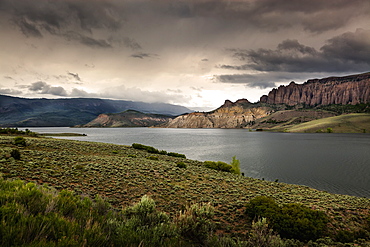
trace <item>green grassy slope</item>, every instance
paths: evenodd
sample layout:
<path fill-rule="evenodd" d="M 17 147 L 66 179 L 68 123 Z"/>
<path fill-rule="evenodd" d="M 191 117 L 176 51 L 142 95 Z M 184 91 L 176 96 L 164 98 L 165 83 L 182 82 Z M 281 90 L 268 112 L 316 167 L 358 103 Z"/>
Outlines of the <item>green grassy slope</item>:
<path fill-rule="evenodd" d="M 271 114 L 266 117 L 256 120 L 256 123 L 252 127 L 256 129 L 259 128 L 271 130 L 276 131 L 282 131 L 286 128 L 288 128 L 302 123 L 324 118 L 336 116 L 337 114 L 332 112 L 321 110 L 314 110 L 310 109 L 304 110 L 280 110 L 275 112 Z"/>
<path fill-rule="evenodd" d="M 0 171 L 5 178 L 20 178 L 27 181 L 33 181 L 39 184 L 47 184 L 59 190 L 68 189 L 93 198 L 97 195 L 104 197 L 115 207 L 120 208 L 127 206 L 139 201 L 143 195 L 148 195 L 154 199 L 159 209 L 173 216 L 186 206 L 194 203 L 209 202 L 215 207 L 215 221 L 218 231 L 227 234 L 240 236 L 246 233 L 250 226 L 244 214 L 246 202 L 259 195 L 271 196 L 279 203 L 299 203 L 315 209 L 321 210 L 329 215 L 331 219 L 330 231 L 335 231 L 339 229 L 357 230 L 363 227 L 370 211 L 370 199 L 343 195 L 332 194 L 307 187 L 259 180 L 205 168 L 203 162 L 162 155 L 156 155 L 158 160 L 148 159 L 152 154 L 128 146 L 109 144 L 41 138 L 26 138 L 27 146 L 23 147 L 15 147 L 12 143 L 14 137 L 0 136 Z M 15 148 L 19 148 L 22 159 L 18 160 L 9 157 L 10 152 Z M 181 161 L 187 164 L 187 168 L 178 168 L 175 164 Z"/>
<path fill-rule="evenodd" d="M 362 113 L 353 113 L 349 114 L 326 118 L 315 120 L 297 125 L 292 127 L 287 128 L 286 131 L 293 132 L 326 132 L 328 128 L 331 128 L 334 133 L 370 133 L 370 114 Z"/>

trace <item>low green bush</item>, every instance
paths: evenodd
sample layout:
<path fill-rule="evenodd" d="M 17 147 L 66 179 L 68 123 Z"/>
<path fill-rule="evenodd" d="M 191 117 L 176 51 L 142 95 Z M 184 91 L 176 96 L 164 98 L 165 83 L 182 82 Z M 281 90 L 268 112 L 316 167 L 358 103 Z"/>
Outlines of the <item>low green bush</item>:
<path fill-rule="evenodd" d="M 21 156 L 20 151 L 17 149 L 13 149 L 10 154 L 11 156 L 12 157 L 16 160 L 20 160 Z"/>
<path fill-rule="evenodd" d="M 80 170 L 84 170 L 84 165 L 80 164 L 78 164 L 74 166 L 76 168 L 74 169 Z"/>
<path fill-rule="evenodd" d="M 178 168 L 187 168 L 187 165 L 183 162 L 179 162 L 176 164 Z"/>
<path fill-rule="evenodd" d="M 335 236 L 335 240 L 339 242 L 346 243 L 354 242 L 359 239 L 369 239 L 370 237 L 370 233 L 367 231 L 363 229 L 355 231 L 343 230 L 338 231 Z"/>
<path fill-rule="evenodd" d="M 141 150 L 145 150 L 150 153 L 159 154 L 160 151 L 157 149 L 153 147 L 144 145 L 143 144 L 133 143 L 132 146 L 133 148 Z"/>
<path fill-rule="evenodd" d="M 326 227 L 329 220 L 325 213 L 315 210 L 309 208 L 299 204 L 285 204 L 281 206 L 279 205 L 271 198 L 263 196 L 259 196 L 251 200 L 246 206 L 246 214 L 252 219 L 260 218 L 262 217 L 266 218 L 273 229 L 279 233 L 281 237 L 291 239 L 296 239 L 303 241 L 315 240 L 325 235 L 326 233 Z"/>
<path fill-rule="evenodd" d="M 186 155 L 172 152 L 167 153 L 168 156 L 177 157 L 182 158 L 186 158 Z"/>
<path fill-rule="evenodd" d="M 141 150 L 145 150 L 145 148 L 146 146 L 142 144 L 134 143 L 132 145 L 133 148 Z"/>
<path fill-rule="evenodd" d="M 208 168 L 221 171 L 228 172 L 236 174 L 241 175 L 240 166 L 240 161 L 236 159 L 236 157 L 235 155 L 232 159 L 232 160 L 231 164 L 227 164 L 226 162 L 218 161 L 204 161 L 204 166 Z"/>
<path fill-rule="evenodd" d="M 15 137 L 14 140 L 14 144 L 17 146 L 26 146 L 26 141 L 24 137 Z"/>
<path fill-rule="evenodd" d="M 269 219 L 269 222 L 273 220 L 276 213 L 277 211 L 278 213 L 280 209 L 277 203 L 272 198 L 264 196 L 258 196 L 249 201 L 250 202 L 246 204 L 246 214 L 253 220 L 264 217 L 265 218 Z"/>
<path fill-rule="evenodd" d="M 309 208 L 299 204 L 288 204 L 281 207 L 281 214 L 274 224 L 274 226 L 279 233 L 283 238 L 290 238 L 297 239 L 302 241 L 315 240 L 325 235 L 327 228 L 328 218 L 324 212 L 313 210 Z"/>
<path fill-rule="evenodd" d="M 153 147 L 144 145 L 142 144 L 134 143 L 133 142 L 132 147 L 136 149 L 143 150 L 147 151 L 149 153 L 165 155 L 171 156 L 173 157 L 186 158 L 186 155 L 172 152 L 168 152 L 164 150 L 159 151 L 159 150 Z"/>
<path fill-rule="evenodd" d="M 147 159 L 154 160 L 158 160 L 160 159 L 156 156 L 150 156 L 148 157 L 147 158 Z"/>
<path fill-rule="evenodd" d="M 205 167 L 216 170 L 227 172 L 231 172 L 231 171 L 233 167 L 230 165 L 224 162 L 220 161 L 205 161 L 204 164 Z"/>

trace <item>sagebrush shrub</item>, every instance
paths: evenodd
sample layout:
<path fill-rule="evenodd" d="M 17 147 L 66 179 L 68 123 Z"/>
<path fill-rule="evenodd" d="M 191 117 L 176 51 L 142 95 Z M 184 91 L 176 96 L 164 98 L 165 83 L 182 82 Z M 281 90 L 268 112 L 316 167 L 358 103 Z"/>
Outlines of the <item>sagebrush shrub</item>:
<path fill-rule="evenodd" d="M 185 238 L 193 242 L 198 246 L 202 246 L 206 244 L 210 236 L 214 233 L 215 227 L 212 221 L 214 214 L 214 208 L 208 203 L 206 204 L 194 204 L 187 208 L 183 211 L 181 211 L 175 220 L 176 224 L 179 229 L 180 235 Z"/>
<path fill-rule="evenodd" d="M 183 162 L 178 162 L 177 165 L 178 168 L 187 168 L 187 165 Z"/>
<path fill-rule="evenodd" d="M 11 156 L 12 157 L 17 160 L 20 160 L 21 156 L 20 151 L 17 149 L 13 149 L 10 154 Z"/>
<path fill-rule="evenodd" d="M 15 137 L 14 140 L 14 144 L 17 146 L 26 146 L 26 142 L 25 138 L 21 137 Z"/>
<path fill-rule="evenodd" d="M 150 156 L 148 157 L 147 158 L 147 159 L 154 160 L 158 161 L 160 159 L 156 156 Z"/>

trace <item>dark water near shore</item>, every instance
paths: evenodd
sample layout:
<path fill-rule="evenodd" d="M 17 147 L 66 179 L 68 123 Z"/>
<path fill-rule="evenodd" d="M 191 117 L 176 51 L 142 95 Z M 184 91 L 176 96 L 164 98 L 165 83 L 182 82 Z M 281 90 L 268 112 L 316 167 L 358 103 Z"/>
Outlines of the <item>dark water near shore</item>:
<path fill-rule="evenodd" d="M 246 176 L 273 181 L 277 179 L 285 183 L 306 185 L 317 189 L 335 193 L 352 195 L 370 198 L 370 134 L 317 134 L 283 133 L 251 132 L 241 129 L 170 129 L 148 128 L 30 128 L 30 130 L 41 133 L 60 133 L 67 132 L 88 134 L 84 137 L 58 137 L 58 138 L 101 142 L 130 145 L 135 142 L 156 147 L 158 149 L 185 154 L 189 158 L 203 161 L 208 160 L 230 162 L 234 155 L 241 161 L 241 170 Z"/>

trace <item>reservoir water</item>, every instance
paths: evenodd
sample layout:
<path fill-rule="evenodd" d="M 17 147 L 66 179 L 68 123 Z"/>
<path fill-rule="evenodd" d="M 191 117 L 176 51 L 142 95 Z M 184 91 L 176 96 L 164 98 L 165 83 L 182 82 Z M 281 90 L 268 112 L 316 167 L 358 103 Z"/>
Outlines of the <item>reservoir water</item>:
<path fill-rule="evenodd" d="M 152 146 L 158 149 L 185 154 L 188 158 L 203 161 L 208 160 L 230 162 L 233 156 L 240 160 L 241 170 L 246 176 L 273 181 L 277 178 L 279 182 L 304 185 L 333 193 L 352 195 L 370 198 L 370 134 L 338 134 L 332 133 L 328 134 L 320 133 L 315 134 L 291 133 L 250 132 L 244 129 L 172 129 L 150 128 L 56 128 L 29 128 L 30 130 L 41 133 L 84 133 L 88 136 L 68 137 L 57 137 L 59 138 L 130 145 L 134 142 Z"/>

